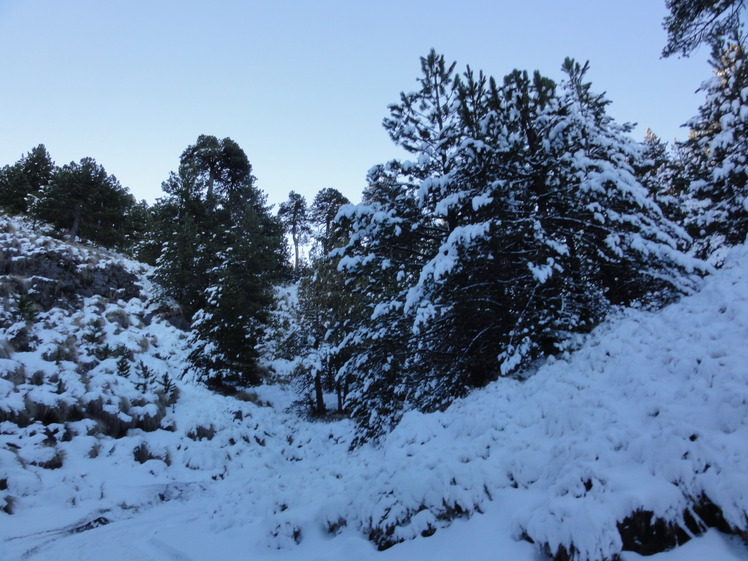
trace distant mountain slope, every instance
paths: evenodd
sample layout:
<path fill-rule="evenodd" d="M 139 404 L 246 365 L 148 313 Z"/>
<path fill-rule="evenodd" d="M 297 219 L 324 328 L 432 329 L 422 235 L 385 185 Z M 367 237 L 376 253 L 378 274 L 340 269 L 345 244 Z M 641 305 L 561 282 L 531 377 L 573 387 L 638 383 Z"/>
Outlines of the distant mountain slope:
<path fill-rule="evenodd" d="M 435 414 L 409 413 L 384 441 L 349 451 L 354 429 L 348 421 L 310 422 L 298 417 L 290 406 L 296 396 L 282 387 L 266 386 L 229 398 L 181 380 L 187 350 L 185 334 L 166 321 L 170 310 L 153 305 L 147 267 L 107 252 L 72 246 L 35 234 L 22 223 L 0 216 L 0 346 L 0 527 L 0 559 L 222 559 L 447 559 L 463 553 L 474 560 L 502 558 L 533 561 L 541 551 L 560 559 L 601 560 L 672 547 L 712 527 L 746 537 L 748 520 L 748 248 L 733 249 L 724 268 L 705 281 L 702 291 L 656 313 L 629 311 L 594 330 L 574 353 L 541 367 L 526 381 L 500 380 Z M 748 550 L 711 532 L 701 542 L 718 559 L 748 558 Z M 382 547 L 417 538 L 378 554 L 365 540 Z"/>

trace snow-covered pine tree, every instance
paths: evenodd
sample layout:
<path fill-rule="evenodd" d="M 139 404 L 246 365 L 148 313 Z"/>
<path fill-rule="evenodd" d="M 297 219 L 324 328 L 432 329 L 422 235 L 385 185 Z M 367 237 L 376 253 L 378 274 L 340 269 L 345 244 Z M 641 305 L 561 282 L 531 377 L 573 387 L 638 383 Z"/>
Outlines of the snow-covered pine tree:
<path fill-rule="evenodd" d="M 454 166 L 460 140 L 460 121 L 455 63 L 447 64 L 444 57 L 432 50 L 421 62 L 420 90 L 400 94 L 400 102 L 389 106 L 390 115 L 382 123 L 392 140 L 416 157 L 415 161 L 393 162 L 371 168 L 362 204 L 341 209 L 340 217 L 351 231 L 349 242 L 341 252 L 344 256 L 338 267 L 349 277 L 350 286 L 360 294 L 364 312 L 351 328 L 341 346 L 352 355 L 338 373 L 350 389 L 346 399 L 346 408 L 362 429 L 363 437 L 376 436 L 394 425 L 414 393 L 419 394 L 426 380 L 415 380 L 416 371 L 410 368 L 416 356 L 417 342 L 410 313 L 405 310 L 408 291 L 417 284 L 420 269 L 434 254 L 456 223 L 457 217 L 450 207 L 437 208 L 436 202 L 444 199 L 452 189 L 450 173 Z"/>
<path fill-rule="evenodd" d="M 347 231 L 334 219 L 341 207 L 351 202 L 334 188 L 325 188 L 318 192 L 309 210 L 309 216 L 317 246 L 311 253 L 311 262 L 305 269 L 298 284 L 298 324 L 301 360 L 295 374 L 300 389 L 311 405 L 312 414 L 323 415 L 327 407 L 324 400 L 324 392 L 335 392 L 337 397 L 337 410 L 342 413 L 348 389 L 345 379 L 336 375 L 351 354 L 339 346 L 350 327 L 360 314 L 358 294 L 345 284 L 346 278 L 337 271 L 337 260 L 329 255 L 330 250 L 347 244 Z"/>
<path fill-rule="evenodd" d="M 402 163 L 402 167 L 417 183 L 417 205 L 411 213 L 418 218 L 415 241 L 418 255 L 410 280 L 399 288 L 405 295 L 399 315 L 405 315 L 410 326 L 410 356 L 403 366 L 402 400 L 425 409 L 437 408 L 446 400 L 462 394 L 469 378 L 486 378 L 475 358 L 480 362 L 481 352 L 474 352 L 482 343 L 482 335 L 491 336 L 482 319 L 487 320 L 484 293 L 476 300 L 472 296 L 482 283 L 481 274 L 487 271 L 481 266 L 478 271 L 463 267 L 468 258 L 463 251 L 478 236 L 484 235 L 486 224 L 475 224 L 471 218 L 484 189 L 486 171 L 474 166 L 470 174 L 464 173 L 463 159 L 467 151 L 482 155 L 481 126 L 485 111 L 484 91 L 487 79 L 480 72 L 477 76 L 468 69 L 463 80 L 454 73 L 455 62 L 447 65 L 444 58 L 433 51 L 421 60 L 421 90 L 401 95 L 401 103 L 390 106 L 390 117 L 383 122 L 392 139 L 414 155 L 414 161 Z"/>
<path fill-rule="evenodd" d="M 629 305 L 638 301 L 661 302 L 690 288 L 690 276 L 700 265 L 682 253 L 688 239 L 685 231 L 668 220 L 637 179 L 633 168 L 642 164 L 642 148 L 629 137 L 630 126 L 617 124 L 604 110 L 609 103 L 602 95 L 593 93 L 585 77 L 588 67 L 567 58 L 562 68 L 566 76 L 560 87 L 558 114 L 553 116 L 553 125 L 548 134 L 547 161 L 549 171 L 538 200 L 536 236 L 548 252 L 542 259 L 529 263 L 540 286 L 557 279 L 543 308 L 552 310 L 553 317 L 545 337 L 556 347 L 571 333 L 589 330 L 605 316 L 611 305 Z"/>
<path fill-rule="evenodd" d="M 418 336 L 417 352 L 409 366 L 413 379 L 421 381 L 411 389 L 411 401 L 426 410 L 442 406 L 471 388 L 498 377 L 497 355 L 513 322 L 511 310 L 517 284 L 509 280 L 519 269 L 513 265 L 515 247 L 511 237 L 524 227 L 524 222 L 513 220 L 517 208 L 512 198 L 518 190 L 515 162 L 528 163 L 529 156 L 525 145 L 520 137 L 510 138 L 511 119 L 516 113 L 516 107 L 508 108 L 494 81 L 468 70 L 457 82 L 459 123 L 459 148 L 452 156 L 448 179 L 439 182 L 440 190 L 421 200 L 424 214 L 435 216 L 447 227 L 420 270 L 417 283 L 409 291 L 405 309 L 412 317 L 414 329 Z M 422 189 L 430 189 L 433 182 L 428 178 L 421 183 Z M 520 126 L 519 119 L 514 119 L 516 133 Z M 523 93 L 526 101 L 529 93 L 527 87 Z"/>
<path fill-rule="evenodd" d="M 347 353 L 349 358 L 338 372 L 338 382 L 348 389 L 345 399 L 346 412 L 359 423 L 363 438 L 376 436 L 390 429 L 402 414 L 409 386 L 416 383 L 407 376 L 406 363 L 412 355 L 413 343 L 411 323 L 403 313 L 405 294 L 414 281 L 426 253 L 422 232 L 423 220 L 417 200 L 417 184 L 403 172 L 398 161 L 371 168 L 361 204 L 343 206 L 336 220 L 351 232 L 346 246 L 332 252 L 334 256 L 340 257 L 338 268 L 346 277 L 345 286 L 354 299 L 356 312 L 344 326 L 345 335 L 339 347 L 339 353 Z"/>
<path fill-rule="evenodd" d="M 513 372 L 534 358 L 543 350 L 553 307 L 546 293 L 559 281 L 553 274 L 559 268 L 550 252 L 553 248 L 542 237 L 542 224 L 537 215 L 545 210 L 552 186 L 550 178 L 556 171 L 548 157 L 546 139 L 558 107 L 555 83 L 536 71 L 531 75 L 525 71 L 515 70 L 505 77 L 500 88 L 492 81 L 487 96 L 488 112 L 485 121 L 485 146 L 490 147 L 488 165 L 490 170 L 483 187 L 484 191 L 475 201 L 474 219 L 492 224 L 485 237 L 477 239 L 486 249 L 485 267 L 492 265 L 493 271 L 478 278 L 491 279 L 484 283 L 484 298 L 493 293 L 493 329 L 483 348 L 482 360 L 486 377 L 481 383 Z M 465 175 L 472 176 L 475 156 L 469 155 Z"/>
<path fill-rule="evenodd" d="M 660 139 L 651 129 L 647 129 L 643 143 L 644 151 L 642 155 L 642 164 L 634 166 L 637 178 L 648 191 L 650 195 L 658 204 L 667 218 L 678 224 L 683 224 L 685 217 L 684 206 L 688 182 L 683 150 L 677 143 L 671 151 L 666 142 Z"/>
<path fill-rule="evenodd" d="M 635 176 L 634 168 L 643 166 L 642 147 L 628 136 L 629 126 L 617 124 L 604 112 L 608 102 L 583 79 L 588 66 L 567 60 L 563 67 L 568 77 L 560 87 L 538 73 L 514 71 L 500 85 L 469 69 L 459 79 L 433 52 L 422 60 L 422 90 L 402 96 L 385 125 L 393 139 L 416 156 L 415 161 L 374 167 L 363 204 L 342 210 L 353 231 L 340 263 L 341 271 L 361 282 L 362 299 L 370 308 L 345 341 L 353 355 L 341 371 L 351 377 L 350 410 L 367 435 L 376 435 L 398 420 L 404 408 L 436 409 L 445 406 L 468 389 L 527 367 L 534 359 L 559 352 L 573 334 L 591 330 L 614 305 L 645 301 L 660 302 L 690 287 L 690 275 L 700 264 L 682 253 L 688 235 L 667 219 Z"/>
<path fill-rule="evenodd" d="M 699 115 L 687 123 L 693 130 L 685 146 L 691 156 L 691 173 L 694 180 L 688 188 L 692 202 L 688 220 L 692 233 L 698 240 L 698 252 L 703 256 L 708 256 L 725 244 L 732 245 L 744 242 L 748 233 L 748 62 L 746 58 L 745 37 L 735 36 L 730 40 L 716 42 L 713 48 L 711 63 L 714 69 L 714 77 L 703 84 L 700 90 L 705 93 L 705 100 L 699 109 Z"/>
<path fill-rule="evenodd" d="M 337 410 L 342 413 L 347 391 L 345 380 L 337 376 L 339 370 L 350 355 L 340 345 L 350 325 L 360 313 L 356 306 L 357 296 L 345 283 L 346 278 L 337 271 L 336 261 L 330 258 L 320 257 L 313 260 L 305 270 L 298 284 L 298 317 L 301 361 L 295 373 L 298 386 L 311 406 L 313 415 L 323 415 L 328 408 L 324 400 L 324 392 L 335 392 L 337 399 Z"/>

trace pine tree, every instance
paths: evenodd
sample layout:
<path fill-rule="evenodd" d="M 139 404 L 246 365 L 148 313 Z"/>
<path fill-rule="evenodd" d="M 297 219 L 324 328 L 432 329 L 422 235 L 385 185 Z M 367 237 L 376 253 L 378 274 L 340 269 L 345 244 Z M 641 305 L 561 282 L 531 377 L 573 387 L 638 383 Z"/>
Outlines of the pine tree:
<path fill-rule="evenodd" d="M 4 208 L 10 212 L 22 214 L 28 211 L 29 198 L 36 196 L 40 189 L 50 181 L 54 170 L 54 164 L 44 145 L 40 144 L 26 154 L 13 166 L 5 166 L 0 172 L 0 207 Z"/>
<path fill-rule="evenodd" d="M 216 203 L 215 197 L 222 195 L 230 198 L 233 191 L 241 190 L 242 186 L 251 175 L 251 166 L 246 155 L 236 142 L 229 138 L 219 139 L 210 135 L 200 135 L 195 144 L 186 148 L 180 158 L 180 165 L 186 175 L 193 176 L 205 191 L 205 199 L 207 204 L 211 206 Z"/>
<path fill-rule="evenodd" d="M 136 366 L 136 373 L 137 375 L 135 385 L 135 389 L 143 393 L 148 392 L 152 384 L 155 380 L 156 375 L 150 367 L 148 367 L 141 359 Z"/>
<path fill-rule="evenodd" d="M 642 163 L 635 167 L 637 178 L 648 191 L 650 195 L 660 207 L 667 218 L 678 224 L 683 224 L 685 217 L 684 209 L 686 190 L 689 182 L 686 176 L 686 168 L 681 148 L 677 144 L 672 152 L 666 143 L 654 134 L 651 129 L 647 129 L 643 144 Z"/>
<path fill-rule="evenodd" d="M 724 244 L 733 245 L 744 242 L 748 233 L 748 108 L 748 68 L 744 38 L 735 37 L 730 41 L 714 43 L 711 62 L 714 69 L 714 77 L 702 85 L 701 89 L 705 94 L 705 101 L 699 109 L 699 115 L 687 123 L 693 130 L 686 144 L 691 164 L 690 172 L 694 180 L 688 189 L 693 202 L 689 222 L 694 237 L 699 238 L 698 251 L 705 256 L 714 252 Z"/>
<path fill-rule="evenodd" d="M 164 373 L 159 381 L 161 388 L 161 394 L 163 398 L 167 405 L 172 405 L 175 403 L 178 396 L 178 390 L 168 373 Z"/>
<path fill-rule="evenodd" d="M 316 235 L 321 252 L 316 255 L 298 283 L 298 307 L 300 332 L 298 336 L 302 342 L 300 354 L 303 358 L 296 373 L 303 393 L 308 395 L 313 414 L 322 415 L 327 411 L 323 392 L 335 392 L 337 396 L 338 413 L 344 410 L 348 386 L 346 378 L 337 375 L 351 354 L 340 345 L 360 313 L 358 306 L 358 297 L 353 286 L 347 286 L 345 277 L 338 272 L 336 259 L 329 255 L 332 250 L 343 246 L 347 241 L 346 229 L 334 220 L 341 207 L 349 201 L 335 189 L 327 188 L 318 193 L 310 210 L 311 222 L 317 227 Z"/>
<path fill-rule="evenodd" d="M 429 410 L 443 406 L 472 387 L 483 384 L 499 375 L 498 355 L 517 316 L 511 313 L 531 271 L 516 265 L 523 248 L 516 245 L 528 229 L 525 210 L 533 205 L 514 191 L 527 174 L 530 151 L 525 144 L 538 144 L 543 135 L 533 125 L 532 79 L 520 71 L 507 78 L 506 92 L 482 75 L 468 69 L 462 78 L 454 77 L 453 68 L 433 52 L 422 60 L 422 91 L 401 95 L 402 104 L 390 107 L 391 117 L 384 123 L 393 139 L 418 157 L 416 161 L 373 167 L 362 204 L 343 213 L 353 230 L 339 267 L 359 284 L 367 310 L 345 341 L 353 355 L 342 370 L 352 381 L 348 401 L 350 413 L 358 421 L 365 437 L 376 436 L 396 422 L 404 409 L 413 406 Z M 533 78 L 545 96 L 548 84 L 538 75 Z M 513 105 L 519 99 L 524 99 L 524 107 Z"/>
<path fill-rule="evenodd" d="M 105 169 L 91 158 L 84 158 L 78 163 L 72 162 L 55 170 L 48 184 L 40 189 L 31 211 L 34 216 L 50 223 L 72 240 L 79 237 L 107 247 L 121 249 L 125 247 L 128 233 L 127 224 L 124 218 L 135 203 L 134 199 L 127 189 L 121 186 L 115 177 L 106 173 Z"/>
<path fill-rule="evenodd" d="M 668 41 L 662 55 L 666 57 L 678 53 L 686 57 L 702 43 L 712 43 L 719 40 L 734 31 L 740 29 L 745 15 L 746 4 L 744 0 L 666 0 L 666 5 L 670 13 L 665 19 L 663 24 L 668 34 Z"/>
<path fill-rule="evenodd" d="M 420 211 L 418 205 L 417 184 L 404 173 L 398 161 L 373 167 L 369 172 L 367 188 L 359 205 L 343 207 L 338 214 L 338 221 L 351 232 L 347 244 L 331 253 L 339 257 L 338 269 L 345 275 L 345 287 L 356 303 L 356 311 L 351 315 L 339 348 L 350 356 L 338 372 L 338 381 L 347 387 L 345 406 L 349 415 L 357 421 L 363 438 L 375 437 L 390 429 L 402 415 L 409 388 L 413 382 L 405 368 L 414 350 L 410 321 L 403 312 L 408 288 L 416 282 L 419 264 L 424 258 Z"/>
<path fill-rule="evenodd" d="M 15 214 L 20 214 L 25 212 L 27 207 L 26 198 L 33 191 L 21 164 L 16 162 L 16 164 L 3 167 L 0 171 L 0 207 L 9 212 Z"/>
<path fill-rule="evenodd" d="M 243 210 L 231 212 L 238 221 L 226 234 L 225 249 L 217 255 L 218 263 L 208 271 L 209 284 L 204 290 L 205 304 L 194 317 L 192 328 L 194 345 L 190 358 L 199 371 L 202 378 L 214 385 L 229 383 L 258 384 L 261 380 L 257 364 L 258 354 L 257 349 L 273 300 L 272 285 L 283 276 L 282 226 L 269 213 L 269 208 L 264 205 L 264 198 L 255 192 L 255 204 L 245 201 Z"/>
<path fill-rule="evenodd" d="M 155 224 L 155 236 L 160 245 L 156 262 L 155 278 L 163 290 L 165 296 L 171 298 L 181 306 L 183 315 L 189 323 L 196 311 L 204 306 L 205 275 L 207 268 L 201 256 L 207 252 L 204 242 L 205 234 L 200 228 L 207 221 L 206 216 L 207 212 L 194 176 L 183 168 L 177 173 L 172 172 L 169 177 L 161 186 L 167 197 L 159 199 L 153 209 Z"/>
<path fill-rule="evenodd" d="M 538 294 L 547 318 L 542 334 L 543 348 L 558 347 L 570 333 L 589 330 L 603 319 L 612 305 L 629 305 L 638 301 L 662 302 L 690 288 L 689 274 L 699 264 L 688 260 L 682 252 L 688 239 L 685 232 L 667 219 L 636 178 L 633 165 L 642 163 L 642 149 L 628 135 L 631 126 L 618 124 L 604 111 L 609 102 L 602 95 L 593 93 L 585 77 L 588 67 L 568 58 L 562 66 L 567 78 L 562 82 L 557 114 L 552 115 L 548 137 L 546 164 L 553 172 L 547 175 L 538 196 L 536 241 L 543 250 L 539 257 L 528 264 L 538 284 Z"/>
<path fill-rule="evenodd" d="M 405 172 L 420 181 L 418 196 L 425 206 L 436 209 L 434 227 L 442 232 L 437 235 L 445 236 L 453 229 L 456 220 L 455 209 L 437 207 L 432 201 L 445 199 L 452 186 L 450 174 L 455 164 L 455 156 L 460 144 L 460 120 L 458 100 L 458 80 L 454 71 L 456 63 L 447 64 L 443 55 L 439 55 L 432 49 L 427 57 L 420 57 L 422 75 L 419 79 L 421 89 L 408 93 L 400 93 L 400 103 L 389 105 L 390 116 L 384 119 L 383 126 L 393 141 L 418 159 L 414 162 L 407 162 Z"/>
<path fill-rule="evenodd" d="M 300 266 L 300 248 L 301 244 L 305 243 L 310 230 L 307 214 L 307 206 L 305 198 L 301 195 L 291 190 L 288 200 L 280 204 L 278 212 L 278 217 L 284 225 L 288 233 L 291 237 L 294 248 L 294 271 L 298 273 Z"/>
<path fill-rule="evenodd" d="M 118 359 L 116 363 L 117 369 L 117 374 L 122 377 L 127 378 L 129 377 L 131 370 L 130 362 L 127 357 L 123 355 Z"/>
<path fill-rule="evenodd" d="M 203 135 L 182 153 L 178 173 L 173 173 L 163 186 L 167 196 L 156 204 L 157 228 L 164 237 L 164 246 L 158 261 L 156 276 L 166 295 L 180 304 L 187 320 L 191 323 L 191 362 L 198 377 L 215 387 L 230 384 L 257 384 L 260 380 L 256 346 L 260 338 L 272 300 L 272 284 L 284 276 L 286 255 L 281 223 L 271 215 L 263 194 L 257 189 L 248 159 L 234 141 Z"/>
<path fill-rule="evenodd" d="M 302 393 L 307 394 L 313 415 L 321 416 L 327 412 L 323 392 L 338 389 L 338 409 L 343 410 L 343 386 L 336 383 L 336 374 L 341 365 L 336 353 L 341 331 L 341 323 L 345 321 L 345 311 L 346 289 L 332 262 L 324 258 L 315 260 L 305 272 L 299 283 L 299 322 L 301 329 L 298 335 L 302 342 L 301 354 L 302 359 L 295 373 Z"/>
<path fill-rule="evenodd" d="M 155 237 L 155 223 L 152 210 L 145 200 L 137 202 L 133 197 L 132 204 L 127 208 L 123 218 L 125 235 L 123 243 L 123 249 L 142 262 L 154 265 L 158 256 Z"/>
<path fill-rule="evenodd" d="M 342 233 L 338 225 L 335 221 L 337 214 L 341 207 L 351 203 L 339 190 L 332 188 L 324 188 L 318 192 L 309 208 L 309 219 L 311 224 L 315 229 L 315 239 L 323 256 L 328 254 L 342 239 Z"/>
<path fill-rule="evenodd" d="M 533 220 L 528 216 L 539 205 L 530 188 L 543 174 L 537 155 L 542 135 L 542 109 L 551 97 L 553 85 L 536 73 L 531 77 L 525 72 L 515 71 L 506 77 L 501 87 L 468 69 L 460 86 L 461 113 L 464 139 L 454 174 L 456 189 L 436 205 L 459 205 L 458 223 L 432 259 L 422 270 L 417 291 L 411 291 L 411 296 L 418 295 L 418 308 L 435 311 L 425 322 L 416 315 L 416 328 L 420 320 L 426 344 L 422 344 L 419 364 L 429 369 L 421 374 L 437 382 L 438 386 L 427 392 L 417 401 L 430 407 L 438 407 L 475 386 L 484 384 L 502 374 L 496 357 L 502 352 L 510 352 L 515 342 L 511 334 L 528 314 L 531 297 L 535 292 L 526 260 L 536 250 L 528 244 L 532 237 Z"/>
<path fill-rule="evenodd" d="M 700 264 L 682 254 L 687 240 L 685 232 L 667 219 L 634 173 L 643 166 L 642 147 L 628 137 L 629 126 L 616 124 L 606 113 L 607 99 L 594 93 L 584 78 L 588 66 L 565 61 L 566 80 L 559 87 L 538 73 L 514 71 L 500 84 L 468 68 L 460 78 L 433 52 L 422 60 L 422 90 L 401 96 L 402 103 L 390 107 L 391 117 L 384 122 L 392 138 L 416 156 L 416 162 L 395 162 L 372 168 L 362 204 L 345 208 L 338 215 L 351 229 L 349 241 L 340 252 L 339 268 L 361 296 L 362 309 L 342 345 L 352 356 L 338 373 L 351 381 L 346 403 L 366 439 L 389 429 L 409 407 L 432 410 L 445 406 L 471 388 L 525 369 L 535 359 L 561 352 L 574 334 L 589 331 L 615 306 L 641 302 L 658 304 L 690 288 L 690 273 Z"/>

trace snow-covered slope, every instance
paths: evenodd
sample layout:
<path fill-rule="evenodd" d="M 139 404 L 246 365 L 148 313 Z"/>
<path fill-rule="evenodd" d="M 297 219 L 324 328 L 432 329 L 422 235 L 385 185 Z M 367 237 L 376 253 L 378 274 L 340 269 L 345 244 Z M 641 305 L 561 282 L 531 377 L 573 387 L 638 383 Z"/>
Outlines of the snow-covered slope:
<path fill-rule="evenodd" d="M 221 396 L 178 379 L 184 368 L 185 337 L 151 306 L 145 267 L 114 256 L 94 256 L 81 247 L 77 268 L 84 270 L 93 262 L 114 264 L 139 276 L 140 294 L 125 300 L 113 294 L 61 299 L 27 323 L 8 296 L 0 340 L 15 340 L 19 330 L 26 329 L 24 351 L 7 342 L 0 368 L 0 506 L 14 514 L 0 513 L 0 559 L 223 559 L 453 559 L 458 555 L 474 559 L 538 560 L 541 552 L 578 559 L 612 559 L 624 549 L 651 553 L 714 526 L 724 531 L 746 532 L 748 523 L 748 249 L 733 249 L 724 268 L 706 280 L 702 291 L 659 312 L 629 311 L 595 330 L 575 353 L 542 367 L 526 381 L 501 380 L 436 414 L 409 413 L 384 441 L 349 451 L 353 428 L 349 421 L 308 422 L 289 408 L 295 396 L 280 386 L 264 386 L 236 397 Z M 712 531 L 656 559 L 748 559 L 748 552 L 737 538 Z M 5 225 L 3 246 L 24 247 L 23 252 L 69 250 L 64 244 Z M 116 358 L 101 350 L 107 347 L 128 358 L 132 371 L 124 378 Z M 168 392 L 160 381 L 166 373 L 179 391 Z M 638 554 L 623 551 L 622 560 L 640 559 Z M 380 553 L 375 548 L 402 542 Z"/>

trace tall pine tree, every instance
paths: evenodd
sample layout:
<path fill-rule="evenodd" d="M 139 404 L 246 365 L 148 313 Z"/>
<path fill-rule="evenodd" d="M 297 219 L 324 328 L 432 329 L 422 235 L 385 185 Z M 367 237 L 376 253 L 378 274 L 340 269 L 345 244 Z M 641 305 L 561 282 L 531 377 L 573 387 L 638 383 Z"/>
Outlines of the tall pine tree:
<path fill-rule="evenodd" d="M 291 237 L 294 248 L 294 271 L 298 274 L 301 265 L 300 260 L 300 249 L 302 244 L 305 243 L 310 232 L 309 219 L 308 221 L 306 199 L 294 191 L 290 191 L 288 200 L 280 204 L 278 212 L 278 217 L 284 225 L 287 232 Z"/>
<path fill-rule="evenodd" d="M 255 384 L 260 382 L 256 346 L 261 336 L 272 300 L 272 284 L 284 275 L 286 258 L 282 224 L 271 215 L 264 196 L 256 186 L 247 157 L 233 140 L 203 135 L 183 152 L 178 173 L 172 174 L 163 187 L 168 195 L 157 204 L 157 215 L 162 217 L 158 229 L 166 237 L 155 274 L 166 294 L 181 305 L 192 331 L 190 360 L 199 378 L 214 386 L 230 384 Z"/>
<path fill-rule="evenodd" d="M 744 38 L 736 36 L 731 41 L 718 41 L 713 47 L 711 63 L 714 69 L 714 77 L 702 85 L 701 90 L 705 95 L 705 100 L 699 109 L 699 115 L 687 123 L 692 131 L 685 147 L 690 156 L 690 171 L 694 181 L 690 184 L 689 192 L 692 202 L 689 223 L 693 236 L 699 239 L 698 249 L 703 256 L 709 255 L 725 244 L 730 245 L 744 242 L 748 233 L 748 63 Z"/>

